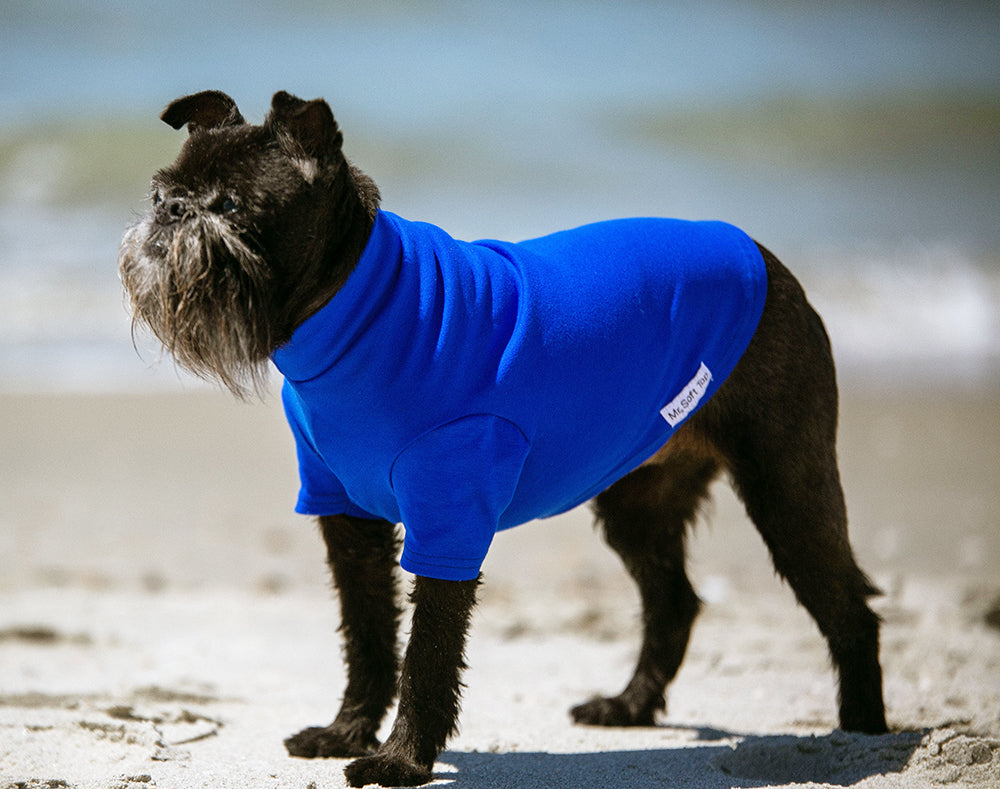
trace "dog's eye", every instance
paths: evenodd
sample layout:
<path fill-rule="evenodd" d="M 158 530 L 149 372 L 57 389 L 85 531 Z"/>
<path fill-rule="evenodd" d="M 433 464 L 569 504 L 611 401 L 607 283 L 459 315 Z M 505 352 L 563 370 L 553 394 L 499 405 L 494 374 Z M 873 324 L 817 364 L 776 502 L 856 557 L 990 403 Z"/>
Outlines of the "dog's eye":
<path fill-rule="evenodd" d="M 225 215 L 228 214 L 233 214 L 240 210 L 240 205 L 237 199 L 229 195 L 217 197 L 210 205 L 210 210 L 217 214 Z"/>

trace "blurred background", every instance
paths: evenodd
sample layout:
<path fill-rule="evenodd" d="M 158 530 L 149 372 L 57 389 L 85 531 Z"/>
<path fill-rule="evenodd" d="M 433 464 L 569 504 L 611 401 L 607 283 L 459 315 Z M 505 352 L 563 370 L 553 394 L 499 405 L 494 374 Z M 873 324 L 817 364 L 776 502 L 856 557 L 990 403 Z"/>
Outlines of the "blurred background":
<path fill-rule="evenodd" d="M 1000 561 L 1000 2 L 701 0 L 694 2 L 526 0 L 442 2 L 179 0 L 4 0 L 0 13 L 0 588 L 24 582 L 112 584 L 117 579 L 246 582 L 263 589 L 283 589 L 308 570 L 322 582 L 321 558 L 314 532 L 291 512 L 296 486 L 292 444 L 274 397 L 262 407 L 238 405 L 176 373 L 143 336 L 134 350 L 116 271 L 118 240 L 144 209 L 150 175 L 173 159 L 185 137 L 157 120 L 173 98 L 207 88 L 227 91 L 252 123 L 261 121 L 276 89 L 328 100 L 344 132 L 346 154 L 379 183 L 387 210 L 440 225 L 459 238 L 524 238 L 595 220 L 638 214 L 725 220 L 741 226 L 781 257 L 801 278 L 833 337 L 844 397 L 840 448 L 854 538 L 865 567 L 953 571 L 996 581 Z M 713 570 L 743 579 L 746 550 L 768 563 L 752 528 L 718 530 Z M 516 539 L 554 539 L 555 531 L 518 529 Z M 719 506 L 717 521 L 743 517 L 733 502 Z M 531 551 L 513 548 L 513 567 Z"/>
<path fill-rule="evenodd" d="M 0 390 L 110 390 L 177 386 L 175 374 L 148 371 L 155 349 L 136 359 L 114 266 L 121 232 L 144 208 L 149 175 L 172 159 L 184 138 L 157 120 L 158 112 L 175 97 L 210 87 L 231 93 L 251 122 L 260 122 L 276 89 L 328 99 L 344 132 L 347 155 L 376 179 L 388 210 L 437 223 L 459 237 L 523 238 L 593 220 L 634 214 L 722 219 L 741 225 L 799 272 L 834 334 L 842 375 L 898 384 L 901 378 L 996 385 L 1000 368 L 1000 221 L 1000 5 L 994 2 L 728 2 L 616 2 L 512 0 L 505 2 L 234 2 L 99 0 L 6 0 L 0 11 Z"/>

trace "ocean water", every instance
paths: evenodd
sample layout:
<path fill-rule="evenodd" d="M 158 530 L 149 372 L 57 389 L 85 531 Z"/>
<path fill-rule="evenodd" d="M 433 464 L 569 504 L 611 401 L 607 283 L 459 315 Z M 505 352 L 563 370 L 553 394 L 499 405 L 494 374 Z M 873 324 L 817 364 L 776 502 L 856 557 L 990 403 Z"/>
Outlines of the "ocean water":
<path fill-rule="evenodd" d="M 249 120 L 261 120 L 276 89 L 329 100 L 344 133 L 347 155 L 379 182 L 387 210 L 438 224 L 461 238 L 522 238 L 614 216 L 651 215 L 725 219 L 741 226 L 779 255 L 799 275 L 828 325 L 843 379 L 887 385 L 1000 385 L 1000 8 L 997 2 L 651 2 L 332 2 L 236 3 L 12 0 L 0 8 L 0 391 L 158 389 L 194 386 L 159 357 L 148 337 L 133 342 L 115 267 L 121 232 L 143 210 L 150 173 L 173 159 L 184 137 L 156 120 L 161 108 L 178 95 L 214 87 L 232 94 Z"/>

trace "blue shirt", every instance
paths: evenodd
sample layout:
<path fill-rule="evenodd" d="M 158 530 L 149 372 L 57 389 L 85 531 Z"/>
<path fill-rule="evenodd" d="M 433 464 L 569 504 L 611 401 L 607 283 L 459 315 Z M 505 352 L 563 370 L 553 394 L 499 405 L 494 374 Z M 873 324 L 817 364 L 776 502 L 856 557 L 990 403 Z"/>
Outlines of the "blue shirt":
<path fill-rule="evenodd" d="M 403 569 L 418 575 L 455 580 L 475 579 L 496 531 L 567 510 L 588 500 L 652 456 L 686 418 L 711 397 L 739 360 L 756 328 L 765 300 L 766 274 L 758 247 L 741 231 L 725 223 L 653 219 L 612 220 L 519 243 L 457 241 L 437 227 L 379 211 L 369 243 L 343 288 L 272 355 L 284 377 L 283 404 L 297 444 L 301 486 L 296 511 L 316 515 L 347 514 L 404 523 Z"/>

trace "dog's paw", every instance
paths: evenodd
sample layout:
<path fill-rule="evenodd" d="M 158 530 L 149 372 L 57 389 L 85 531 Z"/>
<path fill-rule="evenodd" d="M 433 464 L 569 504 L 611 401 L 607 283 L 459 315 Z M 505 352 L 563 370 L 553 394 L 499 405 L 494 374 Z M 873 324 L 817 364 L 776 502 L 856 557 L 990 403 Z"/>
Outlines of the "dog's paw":
<path fill-rule="evenodd" d="M 346 767 L 344 772 L 350 787 L 361 787 L 371 784 L 376 784 L 386 787 L 419 786 L 430 782 L 433 778 L 432 770 L 402 759 L 382 754 L 356 759 Z"/>
<path fill-rule="evenodd" d="M 620 697 L 600 697 L 576 706 L 571 709 L 571 714 L 576 724 L 612 727 L 647 726 L 653 726 L 655 709 L 648 706 L 637 712 Z"/>
<path fill-rule="evenodd" d="M 290 756 L 305 758 L 327 758 L 364 756 L 375 752 L 380 744 L 374 736 L 368 736 L 336 726 L 332 725 L 327 727 L 309 727 L 283 741 Z"/>

